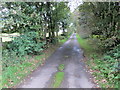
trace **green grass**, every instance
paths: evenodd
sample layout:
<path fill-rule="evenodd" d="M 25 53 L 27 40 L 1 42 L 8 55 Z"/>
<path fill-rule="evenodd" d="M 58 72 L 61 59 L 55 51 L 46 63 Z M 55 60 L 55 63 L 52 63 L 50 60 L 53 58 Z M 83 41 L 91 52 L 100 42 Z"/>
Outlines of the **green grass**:
<path fill-rule="evenodd" d="M 98 49 L 97 42 L 93 41 L 95 40 L 88 38 L 90 39 L 85 39 L 81 38 L 77 33 L 77 38 L 81 48 L 83 49 L 84 53 L 85 56 L 87 57 L 85 62 L 89 68 L 90 69 L 93 71 L 90 71 L 94 77 L 96 77 L 95 81 L 99 84 L 100 87 L 105 88 L 118 88 L 118 80 L 117 82 L 118 76 L 116 72 L 113 73 L 114 67 L 115 62 L 118 62 L 113 58 L 111 57 L 110 59 L 110 56 L 108 60 L 104 60 L 103 57 L 104 57 L 102 53 L 102 50 L 101 52 L 99 47 Z"/>
<path fill-rule="evenodd" d="M 58 88 L 61 84 L 64 78 L 64 72 L 62 72 L 64 69 L 65 65 L 64 64 L 60 64 L 58 67 L 59 72 L 56 73 L 54 79 L 53 87 L 56 88 Z"/>
<path fill-rule="evenodd" d="M 72 34 L 68 34 L 68 36 L 67 37 L 61 36 L 59 36 L 59 43 L 63 43 L 62 44 L 66 42 L 69 38 L 71 35 Z"/>
<path fill-rule="evenodd" d="M 58 68 L 59 71 L 63 71 L 65 66 L 64 64 L 60 64 Z"/>
<path fill-rule="evenodd" d="M 67 40 L 67 38 L 63 39 L 58 42 L 62 43 L 65 43 Z"/>
<path fill-rule="evenodd" d="M 66 37 L 62 38 L 60 36 L 59 43 L 63 44 L 64 43 L 68 40 L 68 38 L 64 38 Z M 62 37 L 63 37 L 63 36 L 62 35 Z"/>
<path fill-rule="evenodd" d="M 82 38 L 77 34 L 76 36 L 78 40 L 78 44 L 79 43 L 81 48 L 84 50 L 84 54 L 88 57 L 93 54 L 95 53 L 95 51 L 93 47 L 95 47 L 91 45 L 88 39 L 84 39 Z"/>
<path fill-rule="evenodd" d="M 55 75 L 54 79 L 53 88 L 58 88 L 61 84 L 64 78 L 64 72 L 57 72 Z"/>
<path fill-rule="evenodd" d="M 29 56 L 23 57 L 21 58 L 25 58 L 22 63 L 16 64 L 12 66 L 6 67 L 4 71 L 2 73 L 2 88 L 10 88 L 17 85 L 18 84 L 27 76 L 31 73 L 39 66 L 43 65 L 46 59 L 47 58 L 53 53 L 56 48 L 59 48 L 57 47 L 59 46 L 55 45 L 53 46 L 52 46 L 44 51 L 41 55 Z M 1 81 L 1 77 L 0 79 Z"/>
<path fill-rule="evenodd" d="M 2 72 L 2 77 L 3 75 L 2 80 L 2 87 L 5 88 L 12 87 L 18 84 L 19 82 L 20 84 L 20 80 L 21 81 L 34 70 L 36 69 L 34 68 L 36 68 L 43 63 L 43 60 L 41 60 L 45 57 L 42 55 L 38 55 L 40 56 L 36 56 L 32 59 L 30 60 L 32 61 L 27 60 L 21 64 L 16 64 L 15 66 L 11 66 L 7 67 L 5 71 Z"/>

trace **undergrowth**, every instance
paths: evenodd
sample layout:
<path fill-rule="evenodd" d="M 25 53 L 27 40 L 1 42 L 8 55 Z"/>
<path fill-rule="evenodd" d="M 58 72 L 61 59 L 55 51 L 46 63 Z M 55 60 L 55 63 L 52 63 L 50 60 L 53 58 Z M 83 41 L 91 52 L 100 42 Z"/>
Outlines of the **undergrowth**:
<path fill-rule="evenodd" d="M 35 56 L 32 58 L 33 57 L 26 58 L 25 56 L 26 61 L 24 61 L 24 62 L 20 64 L 21 63 L 17 64 L 16 64 L 12 66 L 7 67 L 2 73 L 2 78 L 3 76 L 2 81 L 2 87 L 5 88 L 12 87 L 16 85 L 17 83 L 21 83 L 19 82 L 21 81 L 28 75 L 37 67 L 40 65 L 42 65 L 44 62 L 44 58 L 43 60 L 44 56 L 45 55 L 41 55 L 39 56 Z"/>
<path fill-rule="evenodd" d="M 92 43 L 92 46 L 89 40 L 90 39 L 85 39 L 81 38 L 78 34 L 76 35 L 79 45 L 80 43 L 80 48 L 82 48 L 84 52 L 85 56 L 89 57 L 87 56 L 89 56 L 90 58 L 91 54 L 96 54 L 95 45 L 94 47 Z"/>
<path fill-rule="evenodd" d="M 87 56 L 88 57 L 86 61 L 88 67 L 90 72 L 91 72 L 94 77 L 96 77 L 94 81 L 99 84 L 100 87 L 105 88 L 119 88 L 120 75 L 119 74 L 120 66 L 119 68 L 120 62 L 119 64 L 120 58 L 120 45 L 116 46 L 115 48 L 111 50 L 106 52 L 106 53 L 101 54 L 101 52 L 95 52 L 98 51 L 94 48 L 93 48 L 95 44 L 90 45 L 90 42 L 87 41 L 87 39 L 83 39 L 78 35 L 77 34 L 78 41 L 81 47 L 82 48 L 83 48 L 85 56 Z"/>

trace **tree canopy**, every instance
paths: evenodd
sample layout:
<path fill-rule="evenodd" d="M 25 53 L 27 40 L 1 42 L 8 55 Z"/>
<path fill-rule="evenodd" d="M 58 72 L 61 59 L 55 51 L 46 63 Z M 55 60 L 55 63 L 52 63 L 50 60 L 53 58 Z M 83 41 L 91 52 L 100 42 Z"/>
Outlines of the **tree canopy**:
<path fill-rule="evenodd" d="M 107 50 L 111 49 L 119 44 L 120 44 L 120 19 L 118 11 L 119 13 L 119 3 L 117 2 L 85 2 L 85 3 L 79 6 L 79 10 L 81 13 L 80 23 L 85 25 L 85 26 L 89 27 L 89 30 L 91 30 L 93 36 L 97 36 L 95 37 L 102 43 L 100 43 L 102 47 L 106 50 Z M 81 18 L 84 17 L 86 18 Z"/>
<path fill-rule="evenodd" d="M 35 31 L 39 33 L 39 37 L 43 38 L 41 39 L 46 39 L 46 34 L 49 33 L 49 39 L 50 42 L 54 42 L 56 38 L 54 38 L 58 33 L 60 30 L 60 29 L 64 29 L 63 30 L 67 28 L 69 23 L 66 21 L 69 19 L 70 15 L 70 10 L 68 6 L 67 7 L 67 3 L 61 2 L 57 3 L 59 2 L 7 2 L 4 4 L 7 11 L 8 13 L 3 17 L 5 21 L 5 23 L 2 32 L 7 32 L 12 33 L 17 32 L 22 34 L 23 33 L 31 31 Z M 56 35 L 55 34 L 56 32 Z"/>

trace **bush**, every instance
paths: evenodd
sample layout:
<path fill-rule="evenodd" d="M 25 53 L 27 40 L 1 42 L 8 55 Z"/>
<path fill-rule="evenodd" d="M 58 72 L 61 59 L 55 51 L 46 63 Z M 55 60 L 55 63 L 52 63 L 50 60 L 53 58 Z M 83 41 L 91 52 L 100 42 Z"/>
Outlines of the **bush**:
<path fill-rule="evenodd" d="M 107 53 L 104 57 L 104 58 L 106 61 L 107 62 L 104 61 L 104 63 L 107 63 L 108 69 L 107 67 L 106 71 L 109 70 L 108 76 L 107 77 L 110 83 L 114 83 L 114 86 L 117 87 L 118 87 L 118 83 L 120 78 L 119 76 L 120 64 L 119 60 L 120 58 L 120 45 L 117 45 L 114 49 L 108 52 Z"/>
<path fill-rule="evenodd" d="M 21 63 L 24 61 L 25 61 L 25 57 L 21 56 L 17 56 L 16 52 L 12 51 L 11 52 L 8 50 L 3 50 L 2 53 L 2 70 L 4 71 L 7 67 L 11 66 L 15 66 L 16 64 Z"/>
<path fill-rule="evenodd" d="M 108 81 L 109 85 L 114 85 L 114 88 L 118 88 L 118 84 L 120 79 L 119 75 L 120 65 L 120 61 L 119 63 L 120 57 L 120 45 L 117 46 L 112 50 L 108 52 L 105 54 L 104 55 L 101 59 L 96 59 L 98 58 L 94 57 L 95 59 L 92 61 L 97 65 L 93 67 L 94 69 L 100 71 L 101 74 L 100 75 L 104 77 Z M 97 75 L 100 77 L 98 73 Z"/>
<path fill-rule="evenodd" d="M 29 33 L 25 33 L 25 34 L 18 37 L 15 37 L 14 40 L 6 44 L 5 43 L 5 48 L 7 49 L 3 49 L 2 54 L 3 58 L 2 56 L 2 63 L 3 69 L 4 71 L 6 67 L 13 66 L 16 64 L 24 62 L 26 59 L 25 60 L 25 55 L 34 54 L 32 55 L 41 54 L 42 50 L 43 52 L 43 47 L 45 44 L 45 42 L 41 42 L 39 38 L 41 37 L 39 37 L 37 32 L 27 32 Z"/>
<path fill-rule="evenodd" d="M 40 38 L 37 32 L 29 32 L 25 33 L 25 34 L 15 38 L 14 39 L 9 45 L 8 48 L 9 46 L 9 50 L 16 52 L 19 57 L 19 55 L 32 54 L 40 54 L 43 49 L 43 47 L 45 44 L 45 42 L 41 42 L 40 39 Z"/>
<path fill-rule="evenodd" d="M 120 44 L 118 45 L 112 50 L 106 53 L 108 54 L 116 59 L 120 58 Z"/>

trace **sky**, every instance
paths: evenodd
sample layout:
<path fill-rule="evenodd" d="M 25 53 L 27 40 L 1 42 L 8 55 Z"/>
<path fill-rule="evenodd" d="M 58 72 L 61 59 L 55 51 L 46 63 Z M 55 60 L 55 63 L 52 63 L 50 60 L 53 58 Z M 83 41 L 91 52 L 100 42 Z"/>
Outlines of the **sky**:
<path fill-rule="evenodd" d="M 81 3 L 82 5 L 82 0 L 56 0 L 54 1 L 59 1 L 57 2 L 62 1 L 69 2 L 68 5 L 70 8 L 71 12 L 73 12 Z"/>
<path fill-rule="evenodd" d="M 82 0 L 67 0 L 70 2 L 68 4 L 70 8 L 71 12 L 73 12 L 81 3 L 82 5 Z"/>

